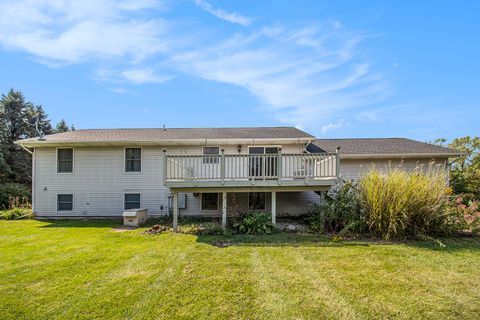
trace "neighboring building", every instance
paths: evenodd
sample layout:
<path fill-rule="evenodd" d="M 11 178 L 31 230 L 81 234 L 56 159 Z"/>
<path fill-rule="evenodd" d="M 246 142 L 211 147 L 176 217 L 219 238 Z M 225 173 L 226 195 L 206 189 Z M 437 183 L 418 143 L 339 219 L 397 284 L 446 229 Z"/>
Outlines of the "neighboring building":
<path fill-rule="evenodd" d="M 33 153 L 33 210 L 40 217 L 48 218 L 91 217 L 119 217 L 126 208 L 147 208 L 149 215 L 154 216 L 173 214 L 175 222 L 178 215 L 222 216 L 223 224 L 228 216 L 237 215 L 250 210 L 264 210 L 272 213 L 273 223 L 277 216 L 292 216 L 307 213 L 311 203 L 320 201 L 320 192 L 329 190 L 340 179 L 357 179 L 373 164 L 380 167 L 390 164 L 410 169 L 420 165 L 427 165 L 433 160 L 447 167 L 448 159 L 462 154 L 453 150 L 406 139 L 331 139 L 319 140 L 307 133 L 292 127 L 271 127 L 267 128 L 114 129 L 79 130 L 45 136 L 41 139 L 26 139 L 16 142 Z"/>

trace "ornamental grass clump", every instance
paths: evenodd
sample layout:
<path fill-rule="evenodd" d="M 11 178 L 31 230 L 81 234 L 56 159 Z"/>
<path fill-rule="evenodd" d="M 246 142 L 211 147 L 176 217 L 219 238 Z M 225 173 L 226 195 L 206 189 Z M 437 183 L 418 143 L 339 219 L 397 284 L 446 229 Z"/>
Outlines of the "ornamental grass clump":
<path fill-rule="evenodd" d="M 401 238 L 423 234 L 432 234 L 445 233 L 448 217 L 445 210 L 450 190 L 447 183 L 447 178 L 445 170 L 439 166 L 431 165 L 427 168 L 419 167 L 411 171 L 405 171 L 398 168 L 386 168 L 386 172 L 382 172 L 374 168 L 361 178 L 359 185 L 360 198 L 362 209 L 366 217 L 369 229 L 372 234 L 386 239 Z"/>

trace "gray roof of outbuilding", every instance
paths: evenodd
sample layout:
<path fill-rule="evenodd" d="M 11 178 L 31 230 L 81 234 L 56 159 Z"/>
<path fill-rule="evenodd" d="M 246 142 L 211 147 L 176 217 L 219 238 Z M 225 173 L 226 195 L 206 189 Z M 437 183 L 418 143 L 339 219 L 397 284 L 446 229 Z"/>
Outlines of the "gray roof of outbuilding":
<path fill-rule="evenodd" d="M 148 128 L 126 129 L 88 129 L 64 132 L 56 134 L 46 135 L 44 142 L 132 142 L 148 142 L 176 140 L 224 139 L 314 139 L 314 137 L 307 133 L 293 127 L 245 127 L 241 128 Z M 19 143 L 38 142 L 37 138 L 20 140 Z"/>
<path fill-rule="evenodd" d="M 433 155 L 437 154 L 454 156 L 463 154 L 463 152 L 428 143 L 413 140 L 404 138 L 355 138 L 351 139 L 317 139 L 308 147 L 310 152 L 335 152 L 336 148 L 340 147 L 340 154 L 357 155 L 386 155 L 391 154 L 400 155 L 404 154 L 405 155 L 418 154 Z"/>

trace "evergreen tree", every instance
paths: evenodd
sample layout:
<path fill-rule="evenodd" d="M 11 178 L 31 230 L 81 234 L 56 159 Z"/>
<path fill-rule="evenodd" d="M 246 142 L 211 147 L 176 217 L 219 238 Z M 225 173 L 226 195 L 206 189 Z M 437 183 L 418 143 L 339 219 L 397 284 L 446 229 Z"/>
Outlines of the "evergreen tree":
<path fill-rule="evenodd" d="M 20 147 L 14 144 L 14 141 L 27 137 L 27 123 L 24 121 L 26 117 L 26 108 L 32 105 L 26 102 L 22 93 L 11 89 L 7 95 L 2 95 L 0 102 L 2 110 L 2 115 L 0 119 L 0 137 L 3 156 L 6 164 L 10 169 L 7 173 L 7 181 L 25 184 L 29 184 L 29 176 L 28 171 L 30 159 L 30 155 L 26 154 Z"/>
<path fill-rule="evenodd" d="M 43 109 L 42 106 L 36 106 L 30 105 L 26 108 L 25 119 L 26 123 L 28 124 L 27 129 L 27 137 L 36 137 L 40 135 L 45 135 L 53 133 L 53 130 L 48 116 Z M 36 131 L 38 126 L 38 132 Z"/>
<path fill-rule="evenodd" d="M 70 131 L 70 129 L 68 125 L 64 119 L 61 119 L 57 124 L 56 126 L 55 133 L 60 133 Z"/>

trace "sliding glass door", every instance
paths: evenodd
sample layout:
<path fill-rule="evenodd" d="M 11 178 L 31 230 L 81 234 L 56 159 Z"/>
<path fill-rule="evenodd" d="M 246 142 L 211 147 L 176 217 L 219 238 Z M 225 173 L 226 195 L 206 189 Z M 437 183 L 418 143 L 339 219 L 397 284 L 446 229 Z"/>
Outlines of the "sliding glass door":
<path fill-rule="evenodd" d="M 274 179 L 278 177 L 278 167 L 277 169 L 278 158 L 277 156 L 279 148 L 277 147 L 249 147 L 250 160 L 249 163 L 249 169 L 250 177 L 257 179 Z"/>

